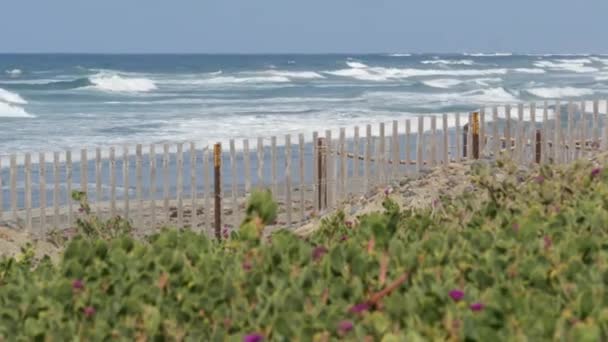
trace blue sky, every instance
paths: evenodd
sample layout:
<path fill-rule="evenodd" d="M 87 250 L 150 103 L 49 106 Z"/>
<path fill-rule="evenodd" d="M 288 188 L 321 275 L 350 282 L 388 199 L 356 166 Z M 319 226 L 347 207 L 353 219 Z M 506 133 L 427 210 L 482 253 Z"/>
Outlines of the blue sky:
<path fill-rule="evenodd" d="M 249 53 L 398 52 L 572 52 L 608 53 L 608 0 L 347 0 L 69 0 L 0 0 L 0 52 L 143 52 Z"/>

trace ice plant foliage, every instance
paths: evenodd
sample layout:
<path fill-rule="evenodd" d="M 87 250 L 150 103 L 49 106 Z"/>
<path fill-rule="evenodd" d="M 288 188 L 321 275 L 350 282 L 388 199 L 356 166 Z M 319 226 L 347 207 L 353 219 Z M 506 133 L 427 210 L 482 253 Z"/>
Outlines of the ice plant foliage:
<path fill-rule="evenodd" d="M 454 198 L 447 196 L 441 198 L 441 208 L 401 208 L 382 192 L 383 208 L 378 212 L 356 216 L 356 229 L 349 229 L 343 212 L 322 219 L 319 228 L 309 235 L 299 236 L 288 230 L 272 232 L 272 243 L 267 242 L 268 225 L 276 219 L 278 208 L 267 192 L 251 194 L 246 217 L 240 227 L 231 227 L 229 238 L 218 242 L 196 231 L 168 229 L 142 240 L 128 236 L 128 221 L 117 218 L 106 221 L 93 217 L 82 193 L 77 196 L 85 212 L 79 216 L 78 236 L 65 244 L 65 251 L 59 260 L 36 260 L 30 250 L 12 258 L 0 258 L 0 340 L 47 341 L 89 341 L 121 339 L 129 340 L 206 341 L 443 341 L 500 341 L 512 336 L 518 340 L 603 341 L 608 339 L 606 323 L 608 298 L 603 295 L 608 272 L 608 254 L 603 246 L 608 239 L 608 215 L 604 206 L 608 183 L 600 174 L 590 178 L 594 166 L 588 163 L 571 166 L 546 165 L 525 175 L 506 161 L 497 168 L 486 168 L 480 160 L 471 171 L 472 191 Z M 545 178 L 541 187 L 534 179 L 540 173 Z M 518 183 L 516 173 L 526 180 Z"/>

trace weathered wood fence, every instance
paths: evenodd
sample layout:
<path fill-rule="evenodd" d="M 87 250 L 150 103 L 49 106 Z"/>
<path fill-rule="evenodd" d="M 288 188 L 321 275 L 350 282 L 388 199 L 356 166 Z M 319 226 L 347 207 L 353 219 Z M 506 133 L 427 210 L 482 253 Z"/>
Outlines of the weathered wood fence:
<path fill-rule="evenodd" d="M 238 150 L 236 140 L 230 140 L 228 145 L 201 146 L 193 142 L 143 146 L 142 145 L 87 149 L 80 149 L 78 159 L 72 151 L 41 153 L 10 154 L 0 159 L 0 224 L 23 227 L 37 234 L 72 226 L 78 213 L 76 205 L 69 197 L 73 189 L 86 192 L 95 212 L 102 217 L 122 216 L 131 220 L 136 228 L 148 233 L 162 226 L 188 227 L 213 232 L 219 237 L 224 226 L 235 227 L 244 216 L 246 197 L 254 188 L 268 188 L 280 203 L 280 216 L 275 225 L 285 227 L 294 226 L 335 207 L 351 196 L 358 196 L 378 186 L 384 186 L 405 175 L 415 176 L 427 168 L 479 158 L 492 158 L 504 152 L 520 163 L 564 163 L 583 157 L 595 150 L 607 149 L 608 128 L 606 117 L 608 102 L 604 101 L 562 103 L 558 102 L 485 108 L 473 113 L 410 117 L 388 123 L 313 133 L 309 138 L 302 134 L 256 139 L 255 152 L 251 150 L 250 140 L 244 139 Z"/>

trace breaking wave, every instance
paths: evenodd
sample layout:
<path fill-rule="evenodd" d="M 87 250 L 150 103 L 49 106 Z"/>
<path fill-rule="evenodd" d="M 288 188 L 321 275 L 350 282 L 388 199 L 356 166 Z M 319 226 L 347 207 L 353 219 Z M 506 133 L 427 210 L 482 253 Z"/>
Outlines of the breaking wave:
<path fill-rule="evenodd" d="M 114 74 L 106 73 L 102 72 L 89 78 L 92 87 L 102 91 L 117 92 L 147 92 L 158 89 L 155 82 L 146 78 L 130 78 L 124 77 Z"/>
<path fill-rule="evenodd" d="M 16 93 L 10 92 L 1 88 L 0 89 L 0 102 L 2 102 L 14 104 L 27 104 L 27 100 L 26 102 L 20 95 Z"/>
<path fill-rule="evenodd" d="M 429 60 L 421 61 L 422 64 L 432 64 L 451 65 L 467 65 L 469 66 L 474 64 L 474 60 L 444 60 L 438 59 L 436 60 Z"/>
<path fill-rule="evenodd" d="M 576 97 L 594 95 L 594 90 L 585 88 L 561 87 L 556 87 L 554 88 L 536 88 L 526 89 L 525 91 L 535 96 L 548 99 L 559 98 Z"/>

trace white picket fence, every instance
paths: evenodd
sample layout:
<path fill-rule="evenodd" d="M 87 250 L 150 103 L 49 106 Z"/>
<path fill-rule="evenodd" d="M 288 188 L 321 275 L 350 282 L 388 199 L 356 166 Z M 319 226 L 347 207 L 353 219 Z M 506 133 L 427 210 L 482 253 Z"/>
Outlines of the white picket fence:
<path fill-rule="evenodd" d="M 73 189 L 86 192 L 95 212 L 102 217 L 122 216 L 131 220 L 136 228 L 149 231 L 168 225 L 209 231 L 218 224 L 236 227 L 244 215 L 246 198 L 254 188 L 268 188 L 279 201 L 281 214 L 276 226 L 288 227 L 303 223 L 313 216 L 336 207 L 350 196 L 358 196 L 375 187 L 387 185 L 405 175 L 414 176 L 428 168 L 469 160 L 474 157 L 489 158 L 508 152 L 518 163 L 564 163 L 583 157 L 595 150 L 607 148 L 608 127 L 606 123 L 607 101 L 557 102 L 551 102 L 498 106 L 480 109 L 477 113 L 417 116 L 371 126 L 359 127 L 314 133 L 308 137 L 302 134 L 257 139 L 254 147 L 247 138 L 241 141 L 231 140 L 219 157 L 219 175 L 214 174 L 213 148 L 193 142 L 143 146 L 139 144 L 80 149 L 77 159 L 72 151 L 9 154 L 0 159 L 0 224 L 22 227 L 38 234 L 72 226 L 78 213 L 77 206 L 69 197 Z M 216 216 L 215 197 L 222 208 Z M 216 179 L 222 189 L 215 194 Z"/>

